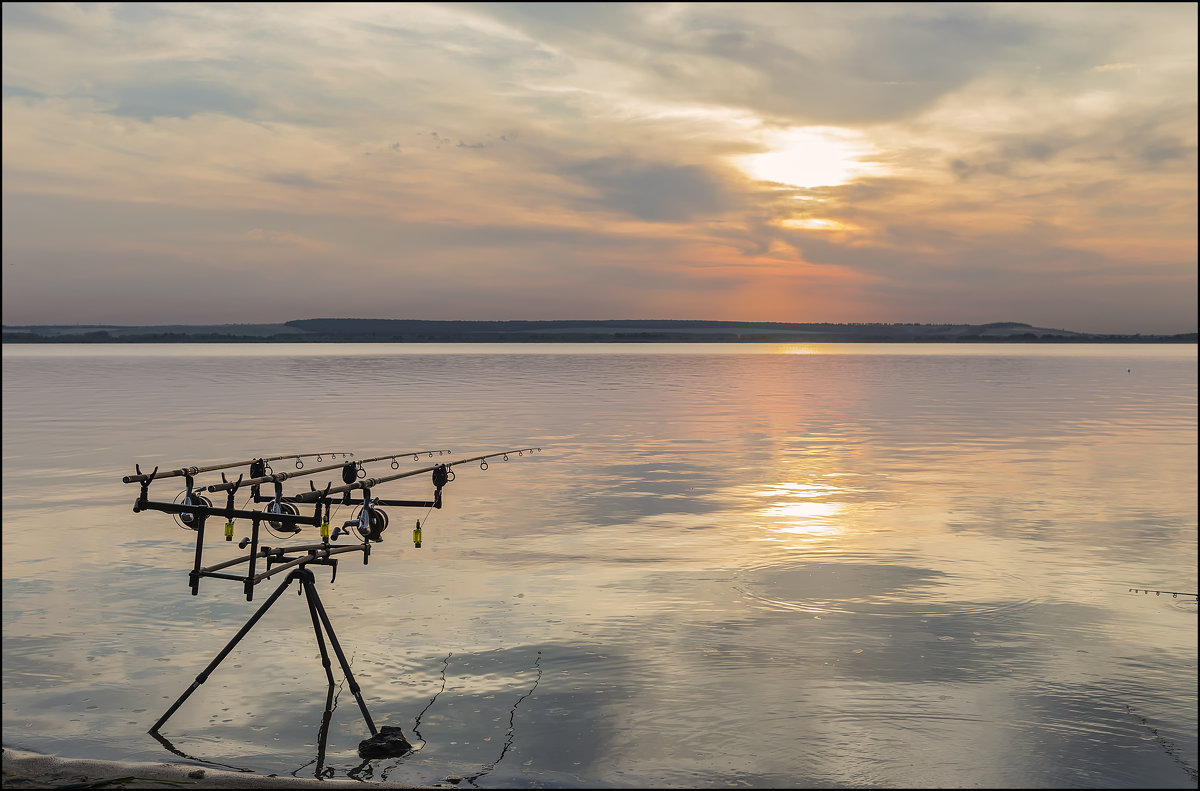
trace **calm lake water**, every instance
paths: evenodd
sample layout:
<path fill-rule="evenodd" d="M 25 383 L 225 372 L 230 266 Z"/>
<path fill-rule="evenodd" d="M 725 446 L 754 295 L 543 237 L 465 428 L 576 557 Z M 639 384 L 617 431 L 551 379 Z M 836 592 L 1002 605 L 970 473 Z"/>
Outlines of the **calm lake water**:
<path fill-rule="evenodd" d="M 327 689 L 307 609 L 293 592 L 281 600 L 162 729 L 172 748 L 200 763 L 265 773 L 433 784 L 455 773 L 466 787 L 820 786 L 1195 787 L 1197 783 L 1197 610 L 1194 598 L 1133 594 L 1129 588 L 1197 591 L 1197 353 L 1196 346 L 689 345 L 195 345 L 3 347 L 3 743 L 69 757 L 148 761 L 182 760 L 145 733 L 276 587 L 268 580 L 248 603 L 236 582 L 205 580 L 194 598 L 187 587 L 195 536 L 161 512 L 132 513 L 137 487 L 120 482 L 135 467 L 178 467 L 305 451 L 353 451 L 359 457 L 422 449 L 453 449 L 455 458 L 536 445 L 542 453 L 457 467 L 442 509 L 429 513 L 421 549 L 406 539 L 428 509 L 391 509 L 391 526 L 366 565 L 344 560 L 332 585 L 328 568 L 316 567 L 317 585 L 377 725 L 399 725 L 418 749 L 403 757 L 362 762 L 355 750 L 368 731 L 340 672 L 323 754 L 320 735 Z M 433 489 L 425 474 L 375 489 L 383 497 L 426 499 Z M 152 486 L 156 499 L 173 499 L 183 487 L 178 477 Z M 366 466 L 372 476 L 393 473 L 382 461 Z M 233 555 L 218 541 L 206 558 Z"/>

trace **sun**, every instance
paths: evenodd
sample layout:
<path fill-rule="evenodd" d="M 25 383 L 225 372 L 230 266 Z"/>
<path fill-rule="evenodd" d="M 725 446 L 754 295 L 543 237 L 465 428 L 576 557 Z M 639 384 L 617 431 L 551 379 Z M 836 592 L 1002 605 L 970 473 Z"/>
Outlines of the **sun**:
<path fill-rule="evenodd" d="M 793 229 L 827 231 L 842 231 L 855 230 L 855 228 L 847 223 L 836 220 L 808 217 L 781 220 L 779 224 L 784 227 Z"/>
<path fill-rule="evenodd" d="M 768 143 L 771 149 L 767 152 L 740 157 L 737 162 L 740 168 L 755 179 L 804 188 L 812 188 L 845 184 L 857 177 L 877 172 L 879 165 L 863 160 L 871 151 L 859 135 L 848 130 L 832 127 L 805 127 L 790 129 L 776 134 Z"/>

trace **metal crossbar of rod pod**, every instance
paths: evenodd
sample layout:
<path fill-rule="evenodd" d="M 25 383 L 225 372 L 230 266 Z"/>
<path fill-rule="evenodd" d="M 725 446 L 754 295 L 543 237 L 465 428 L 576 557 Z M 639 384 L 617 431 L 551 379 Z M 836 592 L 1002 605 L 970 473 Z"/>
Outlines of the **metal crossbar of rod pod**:
<path fill-rule="evenodd" d="M 383 483 L 432 471 L 440 467 L 452 468 L 454 465 L 500 457 L 506 457 L 510 454 L 518 454 L 538 452 L 542 449 L 530 447 L 496 452 L 457 460 L 383 477 L 364 479 L 348 485 L 326 489 L 319 489 L 301 493 L 289 498 L 292 502 L 308 502 L 321 499 L 330 495 L 339 494 L 359 489 L 367 489 Z"/>
<path fill-rule="evenodd" d="M 126 483 L 141 483 L 149 480 L 190 475 L 194 476 L 199 473 L 225 469 L 251 464 L 257 461 L 274 461 L 286 459 L 296 459 L 326 456 L 339 456 L 352 457 L 354 452 L 326 452 L 324 453 L 290 454 L 268 457 L 261 457 L 243 461 L 225 463 L 200 467 L 186 467 L 170 471 L 124 476 L 122 480 Z"/>
<path fill-rule="evenodd" d="M 435 450 L 406 451 L 387 454 L 371 458 L 350 460 L 330 465 L 303 469 L 292 472 L 282 472 L 241 481 L 226 482 L 208 486 L 206 490 L 210 493 L 230 490 L 244 486 L 260 485 L 264 483 L 281 482 L 293 477 L 310 475 L 316 473 L 342 468 L 349 463 L 361 464 L 389 459 L 398 459 L 402 457 L 427 455 L 431 457 L 435 454 L 440 455 L 452 453 L 449 449 Z"/>

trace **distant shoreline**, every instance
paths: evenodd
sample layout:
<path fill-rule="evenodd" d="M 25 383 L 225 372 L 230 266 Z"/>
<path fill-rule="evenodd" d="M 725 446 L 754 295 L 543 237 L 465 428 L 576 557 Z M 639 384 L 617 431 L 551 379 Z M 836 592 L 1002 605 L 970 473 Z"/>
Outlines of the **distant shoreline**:
<path fill-rule="evenodd" d="M 1039 345 L 1056 344 L 1197 344 L 1197 334 L 1192 333 L 1179 336 L 1103 336 L 1082 338 L 1028 339 L 1002 338 L 952 339 L 898 339 L 890 338 L 858 339 L 798 338 L 740 339 L 674 338 L 658 340 L 635 340 L 604 338 L 592 339 L 565 338 L 545 339 L 538 338 L 471 340 L 456 339 L 402 340 L 387 338 L 313 338 L 309 337 L 263 338 L 221 337 L 212 338 L 188 336 L 166 337 L 150 337 L 138 336 L 100 340 L 67 336 L 51 338 L 36 337 L 28 338 L 4 336 L 2 343 L 17 345 L 110 344 L 164 344 L 173 343 L 206 344 L 228 343 L 239 344 L 353 343 L 406 344 L 416 345 L 435 344 L 490 345 L 508 343 L 538 344 L 597 343 L 619 343 L 631 345 L 648 345 L 669 343 L 860 343 L 929 344 L 1001 344 L 1024 343 Z"/>
<path fill-rule="evenodd" d="M 402 319 L 304 319 L 275 324 L 177 325 L 136 326 L 119 325 L 32 325 L 3 327 L 2 343 L 24 344 L 99 343 L 622 343 L 637 344 L 670 343 L 1190 343 L 1197 344 L 1197 333 L 1162 334 L 1104 334 L 1036 327 L 1020 322 L 998 322 L 986 324 L 915 324 L 853 323 L 847 324 L 665 320 L 434 321 Z"/>

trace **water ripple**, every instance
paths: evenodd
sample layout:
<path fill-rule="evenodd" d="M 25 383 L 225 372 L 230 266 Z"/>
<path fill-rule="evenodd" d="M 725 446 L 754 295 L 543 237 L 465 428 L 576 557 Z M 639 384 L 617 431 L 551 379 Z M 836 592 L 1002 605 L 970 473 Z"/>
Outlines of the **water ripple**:
<path fill-rule="evenodd" d="M 816 614 L 834 613 L 903 616 L 983 615 L 1024 610 L 1036 606 L 1043 599 L 1028 594 L 1028 584 L 1017 575 L 996 571 L 988 572 L 990 580 L 980 580 L 980 570 L 972 568 L 969 576 L 939 569 L 899 564 L 894 557 L 881 554 L 858 553 L 839 555 L 837 560 L 801 560 L 755 566 L 738 573 L 734 587 L 745 596 L 762 605 L 775 609 Z M 979 587 L 981 582 L 997 583 L 1013 595 L 991 601 L 962 600 L 957 596 Z"/>

